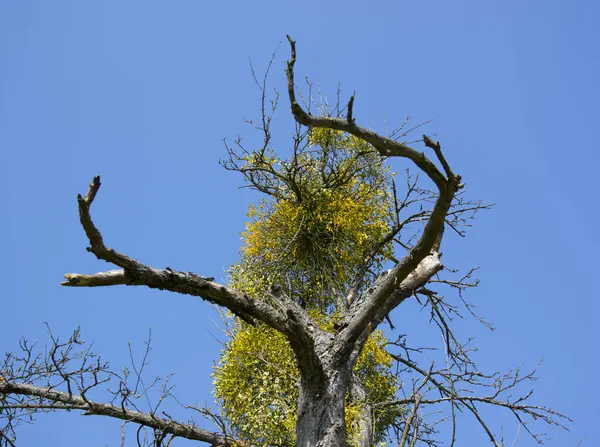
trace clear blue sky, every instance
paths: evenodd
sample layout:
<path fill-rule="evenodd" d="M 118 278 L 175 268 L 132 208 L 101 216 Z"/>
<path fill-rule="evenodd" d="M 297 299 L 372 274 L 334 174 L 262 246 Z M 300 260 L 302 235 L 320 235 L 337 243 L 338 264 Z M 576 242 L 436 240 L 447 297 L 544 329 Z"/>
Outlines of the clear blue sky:
<path fill-rule="evenodd" d="M 152 374 L 174 373 L 178 394 L 191 403 L 211 401 L 211 366 L 220 349 L 209 332 L 218 333 L 216 313 L 198 299 L 139 288 L 67 289 L 58 286 L 64 272 L 95 272 L 108 268 L 85 251 L 86 241 L 78 220 L 75 198 L 96 174 L 102 175 L 103 185 L 92 212 L 109 245 L 154 266 L 190 270 L 219 278 L 236 259 L 246 206 L 256 195 L 240 189 L 241 179 L 217 166 L 223 154 L 222 137 L 254 136 L 242 119 L 256 117 L 258 96 L 248 69 L 248 56 L 260 70 L 288 32 L 298 41 L 297 79 L 307 75 L 332 95 L 339 80 L 345 93 L 358 92 L 355 108 L 359 120 L 381 130 L 384 122 L 399 123 L 407 113 L 419 121 L 435 118 L 426 130 L 437 135 L 456 171 L 463 175 L 471 197 L 497 203 L 496 209 L 480 216 L 466 241 L 451 239 L 444 249 L 447 262 L 462 267 L 481 265 L 482 286 L 468 296 L 497 328 L 492 334 L 471 321 L 463 321 L 460 332 L 477 335 L 478 359 L 487 370 L 507 369 L 521 363 L 531 367 L 544 358 L 534 399 L 576 418 L 570 434 L 552 429 L 553 446 L 574 446 L 587 433 L 583 446 L 593 446 L 600 435 L 597 419 L 600 408 L 597 314 L 597 228 L 598 108 L 600 101 L 599 6 L 591 0 L 417 1 L 264 1 L 260 2 L 144 1 L 46 1 L 0 0 L 0 267 L 0 351 L 12 350 L 22 335 L 44 343 L 46 321 L 63 336 L 80 324 L 84 337 L 116 367 L 127 363 L 127 341 L 141 352 L 149 326 L 153 332 Z M 118 424 L 105 419 L 70 415 L 40 417 L 37 425 L 21 427 L 19 446 L 118 446 Z M 412 306 L 395 318 L 406 326 L 414 343 L 439 337 Z M 460 446 L 486 446 L 482 430 L 467 421 L 461 432 Z M 517 424 L 500 412 L 487 413 L 496 432 L 502 427 L 511 441 Z M 273 85 L 281 87 L 287 46 L 282 44 L 273 72 Z M 277 114 L 283 127 L 288 122 L 286 102 Z M 521 432 L 517 446 L 534 446 L 534 442 Z"/>

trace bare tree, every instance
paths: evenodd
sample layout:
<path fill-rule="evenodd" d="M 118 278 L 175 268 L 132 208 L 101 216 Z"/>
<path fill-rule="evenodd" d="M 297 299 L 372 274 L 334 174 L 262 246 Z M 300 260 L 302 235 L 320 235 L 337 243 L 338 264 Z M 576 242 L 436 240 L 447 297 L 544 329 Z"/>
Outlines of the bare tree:
<path fill-rule="evenodd" d="M 479 406 L 486 405 L 508 410 L 538 442 L 544 438 L 529 428 L 528 421 L 532 419 L 559 426 L 569 418 L 546 407 L 529 404 L 530 392 L 511 398 L 516 387 L 534 379 L 535 371 L 523 373 L 518 369 L 506 374 L 482 374 L 469 356 L 468 343 L 461 343 L 452 331 L 452 320 L 461 310 L 433 288 L 446 286 L 458 292 L 465 309 L 477 317 L 468 303 L 462 299 L 462 291 L 477 285 L 473 269 L 464 274 L 443 267 L 440 250 L 445 227 L 463 235 L 463 228 L 473 213 L 488 206 L 463 199 L 463 183 L 444 156 L 440 143 L 424 135 L 421 141 L 433 153 L 434 159 L 398 140 L 406 133 L 398 130 L 384 136 L 357 124 L 353 115 L 354 94 L 343 109 L 337 106 L 337 113 L 316 115 L 302 107 L 296 97 L 294 74 L 296 59 L 295 41 L 288 37 L 291 53 L 286 69 L 288 93 L 292 113 L 299 130 L 321 128 L 342 131 L 370 144 L 383 157 L 407 158 L 436 187 L 432 190 L 419 187 L 416 176 L 407 176 L 406 195 L 395 194 L 396 222 L 382 241 L 373 241 L 373 252 L 357 275 L 343 306 L 343 317 L 334 333 L 323 331 L 302 305 L 288 296 L 279 288 L 264 296 L 254 297 L 196 274 L 148 266 L 106 245 L 90 214 L 90 208 L 100 187 L 100 177 L 93 178 L 86 196 L 78 195 L 80 221 L 90 243 L 88 252 L 118 268 L 95 274 L 66 273 L 64 287 L 89 287 L 122 285 L 141 286 L 195 296 L 228 310 L 247 321 L 264 323 L 286 337 L 295 355 L 300 375 L 297 416 L 296 445 L 304 447 L 335 447 L 347 445 L 345 422 L 345 396 L 350 394 L 359 401 L 365 392 L 353 374 L 353 369 L 368 337 L 386 319 L 393 328 L 389 313 L 408 299 L 418 300 L 441 331 L 445 346 L 446 362 L 441 368 L 434 364 L 425 366 L 415 359 L 421 349 L 408 346 L 404 334 L 389 342 L 388 350 L 398 364 L 397 374 L 403 376 L 404 398 L 379 405 L 404 407 L 401 421 L 393 426 L 393 436 L 399 446 L 438 445 L 436 421 L 427 418 L 422 409 L 431 406 L 447 406 L 452 429 L 448 446 L 456 445 L 456 412 L 471 413 L 496 447 L 504 445 L 503 439 L 496 436 L 480 414 Z M 0 368 L 0 417 L 4 422 L 0 437 L 0 445 L 15 445 L 15 426 L 41 412 L 76 410 L 88 415 L 105 415 L 139 427 L 137 441 L 139 445 L 168 446 L 176 437 L 199 441 L 215 446 L 235 445 L 238 441 L 228 433 L 227 423 L 209 409 L 181 404 L 190 414 L 188 421 L 177 420 L 162 410 L 161 403 L 174 398 L 167 377 L 145 384 L 143 376 L 146 354 L 140 366 L 132 362 L 133 373 L 128 369 L 113 371 L 81 341 L 78 329 L 64 342 L 50 332 L 51 344 L 44 355 L 38 354 L 26 340 L 21 341 L 20 352 L 7 354 Z M 265 164 L 264 171 L 245 171 L 235 164 L 237 154 L 231 149 L 228 168 L 241 171 L 250 183 L 267 194 L 274 194 L 273 183 L 261 181 L 267 177 L 276 183 L 279 175 Z M 369 274 L 370 261 L 392 242 L 402 256 L 392 256 L 393 268 L 375 276 Z M 374 408 L 364 404 L 358 441 L 360 446 L 372 446 Z M 265 93 L 262 87 L 262 128 L 265 136 L 263 155 L 270 141 L 270 118 L 265 111 Z M 159 397 L 150 410 L 140 411 L 139 401 L 147 400 L 149 389 L 160 388 Z M 199 428 L 192 417 L 199 414 L 210 418 L 217 427 L 214 432 Z M 91 396 L 104 386 L 113 395 L 109 401 L 97 401 Z M 423 226 L 408 238 L 398 237 L 410 224 L 419 222 Z"/>

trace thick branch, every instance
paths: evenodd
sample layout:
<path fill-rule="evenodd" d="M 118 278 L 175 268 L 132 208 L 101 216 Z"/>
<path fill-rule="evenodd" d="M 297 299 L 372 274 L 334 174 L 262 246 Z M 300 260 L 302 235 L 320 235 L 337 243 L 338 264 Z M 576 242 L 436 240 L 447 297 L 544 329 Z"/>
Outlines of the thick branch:
<path fill-rule="evenodd" d="M 388 313 L 403 300 L 402 296 L 409 296 L 418 288 L 422 286 L 436 273 L 442 268 L 438 252 L 443 234 L 445 218 L 451 205 L 453 197 L 459 186 L 455 180 L 449 183 L 441 190 L 433 210 L 418 241 L 405 257 L 385 276 L 377 280 L 373 287 L 367 290 L 363 299 L 357 300 L 351 320 L 343 333 L 340 332 L 341 346 L 354 342 L 365 328 L 375 320 L 377 314 L 383 309 Z"/>
<path fill-rule="evenodd" d="M 52 402 L 51 409 L 75 409 L 84 411 L 84 415 L 102 415 L 138 424 L 159 430 L 164 433 L 171 434 L 177 437 L 206 442 L 215 447 L 220 447 L 234 445 L 234 440 L 219 434 L 190 425 L 159 417 L 155 415 L 127 409 L 104 403 L 96 402 L 83 397 L 55 390 L 55 389 L 27 384 L 11 383 L 0 381 L 0 394 L 12 394 L 37 397 Z M 33 406 L 41 409 L 49 407 L 48 405 Z M 4 407 L 0 406 L 0 410 Z"/>
<path fill-rule="evenodd" d="M 255 299 L 242 292 L 214 282 L 212 278 L 203 277 L 190 272 L 181 272 L 168 268 L 164 270 L 152 268 L 112 249 L 105 246 L 101 233 L 96 227 L 90 215 L 90 207 L 100 187 L 100 177 L 96 175 L 90 184 L 88 192 L 85 197 L 78 195 L 80 220 L 90 243 L 88 250 L 99 259 L 109 262 L 122 268 L 122 270 L 113 270 L 92 275 L 75 274 L 71 273 L 65 275 L 66 281 L 61 284 L 65 286 L 86 287 L 117 285 L 140 285 L 199 297 L 212 303 L 225 307 L 247 321 L 258 320 L 279 331 L 289 339 L 301 363 L 310 367 L 315 372 L 321 371 L 320 362 L 314 351 L 314 336 L 322 332 L 312 321 L 308 313 L 295 302 L 284 295 L 271 293 L 259 299 Z"/>
<path fill-rule="evenodd" d="M 367 292 L 365 299 L 357 300 L 358 309 L 351 309 L 351 318 L 344 330 L 340 333 L 338 346 L 346 355 L 352 351 L 352 346 L 367 326 L 373 322 L 379 310 L 385 307 L 391 310 L 398 299 L 392 296 L 425 258 L 438 250 L 440 245 L 444 227 L 445 218 L 451 206 L 455 193 L 462 187 L 460 176 L 453 174 L 441 152 L 440 143 L 433 143 L 428 137 L 424 137 L 425 144 L 433 148 L 447 175 L 444 175 L 433 162 L 423 154 L 399 142 L 383 136 L 355 124 L 353 120 L 310 115 L 303 110 L 296 100 L 294 85 L 294 67 L 296 60 L 296 52 L 295 41 L 288 36 L 291 49 L 291 56 L 287 65 L 288 91 L 292 112 L 297 122 L 306 126 L 333 129 L 349 133 L 373 145 L 382 156 L 397 156 L 410 159 L 437 185 L 439 194 L 433 210 L 419 240 L 406 256 L 396 265 L 388 275 L 374 285 L 373 289 Z M 418 279 L 414 278 L 408 283 L 422 283 L 422 274 Z M 441 264 L 430 273 L 435 274 L 441 268 Z"/>
<path fill-rule="evenodd" d="M 409 264 L 410 258 L 410 253 L 388 274 L 378 279 L 373 288 L 368 289 L 365 293 L 365 298 L 358 301 L 354 312 L 351 316 L 347 327 L 339 334 L 336 343 L 340 360 L 343 361 L 350 351 L 350 347 L 357 339 L 361 347 L 370 334 L 383 320 L 388 314 L 404 300 L 414 295 L 415 291 L 422 287 L 438 272 L 443 268 L 439 253 L 435 252 L 423 258 L 421 262 L 409 272 L 403 280 L 399 281 L 398 278 L 404 276 L 404 272 L 397 267 Z"/>
<path fill-rule="evenodd" d="M 423 135 L 423 140 L 426 146 L 433 149 L 438 159 L 442 165 L 446 174 L 449 179 L 455 176 L 445 158 L 441 150 L 441 146 L 439 142 L 433 142 L 427 135 Z"/>
<path fill-rule="evenodd" d="M 289 36 L 287 36 L 291 47 L 291 57 L 287 64 L 288 92 L 290 100 L 292 113 L 297 121 L 301 124 L 308 126 L 333 129 L 349 133 L 373 145 L 378 152 L 383 156 L 398 156 L 410 159 L 423 171 L 429 176 L 440 189 L 445 187 L 447 182 L 446 178 L 432 162 L 422 153 L 417 151 L 406 145 L 392 139 L 384 137 L 368 129 L 359 126 L 355 124 L 353 119 L 345 119 L 322 116 L 312 116 L 305 112 L 296 100 L 294 86 L 294 74 L 293 70 L 296 60 L 296 54 L 295 41 Z"/>
<path fill-rule="evenodd" d="M 348 340 L 358 340 L 358 346 L 362 346 L 369 336 L 391 311 L 406 299 L 414 295 L 415 291 L 424 286 L 429 280 L 432 277 L 443 268 L 439 253 L 434 253 L 424 259 L 390 295 L 379 307 L 364 305 L 358 308 L 358 312 L 352 316 L 351 320 L 348 327 L 338 335 L 338 339 L 336 343 L 340 360 L 343 360 L 348 350 Z M 380 293 L 376 285 L 375 289 L 366 290 L 367 297 L 364 299 L 369 303 L 378 303 L 377 296 Z M 350 361 L 355 362 L 360 353 L 360 349 L 354 349 Z M 362 326 L 362 332 L 355 337 L 355 331 L 358 331 Z M 392 276 L 391 271 L 386 277 Z M 366 325 L 361 324 L 366 321 Z"/>
<path fill-rule="evenodd" d="M 72 287 L 94 287 L 120 285 L 135 285 L 134 280 L 123 268 L 118 270 L 112 270 L 104 272 L 100 272 L 95 274 L 65 274 L 66 281 L 62 282 L 60 285 Z"/>

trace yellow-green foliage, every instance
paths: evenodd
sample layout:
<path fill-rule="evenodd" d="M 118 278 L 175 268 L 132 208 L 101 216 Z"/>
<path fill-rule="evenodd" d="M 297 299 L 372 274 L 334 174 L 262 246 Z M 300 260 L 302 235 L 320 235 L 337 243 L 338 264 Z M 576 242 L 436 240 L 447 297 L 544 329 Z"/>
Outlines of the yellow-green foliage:
<path fill-rule="evenodd" d="M 230 269 L 230 285 L 260 300 L 274 283 L 308 309 L 316 322 L 325 330 L 333 332 L 333 324 L 357 272 L 363 265 L 372 249 L 389 230 L 392 213 L 389 171 L 382 164 L 381 158 L 367 143 L 337 131 L 315 129 L 309 134 L 309 146 L 290 160 L 279 160 L 272 151 L 267 156 L 247 155 L 244 168 L 266 169 L 281 174 L 276 180 L 265 180 L 273 194 L 248 210 L 249 219 L 242 237 L 244 243 L 240 261 Z M 259 445 L 294 445 L 298 372 L 291 349 L 283 335 L 263 325 L 252 326 L 237 321 L 233 336 L 224 349 L 214 373 L 215 394 L 222 406 L 223 413 L 240 439 Z M 369 404 L 392 400 L 397 390 L 397 383 L 390 371 L 392 359 L 384 350 L 386 339 L 380 331 L 375 331 L 366 343 L 355 368 L 355 373 L 364 385 Z M 379 439 L 397 414 L 389 409 L 374 415 L 376 435 Z M 347 432 L 351 440 L 360 410 L 361 402 L 347 402 Z M 385 258 L 385 253 L 373 259 L 371 270 L 377 272 Z"/>
<path fill-rule="evenodd" d="M 233 429 L 239 438 L 261 445 L 293 445 L 297 397 L 297 371 L 293 354 L 285 338 L 275 331 L 265 326 L 254 326 L 244 325 L 229 342 L 220 359 L 220 366 L 216 367 L 214 374 L 215 394 L 222 404 L 222 410 L 231 423 Z"/>
<path fill-rule="evenodd" d="M 325 311 L 338 304 L 357 271 L 363 264 L 373 245 L 380 241 L 389 229 L 391 218 L 390 174 L 377 153 L 362 141 L 331 130 L 314 129 L 309 138 L 313 150 L 301 153 L 295 163 L 302 166 L 294 179 L 281 187 L 278 198 L 263 200 L 258 206 L 250 205 L 248 212 L 249 221 L 242 236 L 244 243 L 241 260 L 231 271 L 232 285 L 255 294 L 265 291 L 265 280 L 283 286 L 291 297 L 308 307 L 317 307 Z M 285 164 L 272 156 L 257 161 L 249 155 L 247 165 L 270 163 L 274 166 Z M 377 270 L 384 258 L 380 256 L 374 259 L 372 269 Z"/>
<path fill-rule="evenodd" d="M 276 331 L 262 325 L 254 326 L 243 324 L 228 344 L 214 373 L 215 395 L 220 400 L 224 413 L 230 421 L 237 436 L 258 445 L 294 445 L 295 435 L 296 409 L 299 376 L 292 351 L 284 337 Z M 392 400 L 397 390 L 397 383 L 390 371 L 392 359 L 384 349 L 387 340 L 380 331 L 375 331 L 366 344 L 355 367 L 355 373 L 365 387 L 368 403 L 374 403 Z M 397 416 L 396 410 L 379 410 L 375 415 L 376 442 L 380 440 L 384 430 Z M 349 440 L 351 439 L 360 414 L 360 402 L 346 404 L 346 422 Z M 333 330 L 333 324 L 329 322 L 322 324 L 324 330 Z"/>

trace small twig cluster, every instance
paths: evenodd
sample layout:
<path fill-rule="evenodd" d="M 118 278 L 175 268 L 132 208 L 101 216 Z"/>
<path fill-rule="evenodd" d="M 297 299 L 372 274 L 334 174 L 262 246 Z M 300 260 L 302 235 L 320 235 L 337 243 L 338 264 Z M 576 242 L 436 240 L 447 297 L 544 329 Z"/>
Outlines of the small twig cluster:
<path fill-rule="evenodd" d="M 109 364 L 91 350 L 91 346 L 81 340 L 79 328 L 65 341 L 54 335 L 48 326 L 50 342 L 43 354 L 25 339 L 21 339 L 18 352 L 6 354 L 0 368 L 0 446 L 16 446 L 16 427 L 23 423 L 32 423 L 38 414 L 59 411 L 79 411 L 85 415 L 103 415 L 122 420 L 121 446 L 125 446 L 125 427 L 129 424 L 137 425 L 135 437 L 138 446 L 167 447 L 177 436 L 207 442 L 214 446 L 225 446 L 229 441 L 228 436 L 213 433 L 199 428 L 191 416 L 186 422 L 176 420 L 162 409 L 167 399 L 179 403 L 172 394 L 173 388 L 170 384 L 169 377 L 157 377 L 146 383 L 143 372 L 147 366 L 151 347 L 151 337 L 148 338 L 141 362 L 136 362 L 132 349 L 129 345 L 130 368 L 125 367 L 118 371 L 111 369 Z M 179 406 L 206 416 L 211 414 L 209 410 L 202 407 L 179 404 Z M 109 395 L 110 399 L 106 402 L 99 402 L 96 397 Z M 225 426 L 221 424 L 222 433 L 226 433 Z"/>

